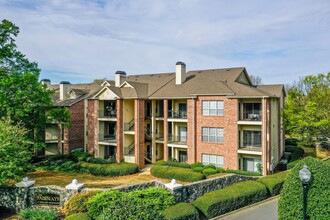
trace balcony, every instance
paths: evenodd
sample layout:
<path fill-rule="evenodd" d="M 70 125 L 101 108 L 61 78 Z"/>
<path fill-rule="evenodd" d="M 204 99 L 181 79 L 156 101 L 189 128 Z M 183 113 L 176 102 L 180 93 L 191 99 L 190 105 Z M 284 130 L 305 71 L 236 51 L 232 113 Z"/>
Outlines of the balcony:
<path fill-rule="evenodd" d="M 169 134 L 168 137 L 168 142 L 169 144 L 182 145 L 187 145 L 187 136 L 174 136 Z"/>
<path fill-rule="evenodd" d="M 117 142 L 116 137 L 115 135 L 107 134 L 99 134 L 99 142 L 114 143 L 116 143 Z"/>
<path fill-rule="evenodd" d="M 247 121 L 261 121 L 262 119 L 262 111 L 247 111 L 243 112 L 243 113 L 240 119 L 240 120 Z"/>
<path fill-rule="evenodd" d="M 159 117 L 161 118 L 164 117 L 164 112 L 162 111 L 156 112 L 156 115 L 154 116 Z"/>
<path fill-rule="evenodd" d="M 169 110 L 168 113 L 168 118 L 187 119 L 187 111 L 177 111 Z"/>
<path fill-rule="evenodd" d="M 164 134 L 162 133 L 156 133 L 155 136 L 156 141 L 164 141 Z"/>
<path fill-rule="evenodd" d="M 99 118 L 114 118 L 118 117 L 116 115 L 116 109 L 112 110 L 99 110 Z"/>

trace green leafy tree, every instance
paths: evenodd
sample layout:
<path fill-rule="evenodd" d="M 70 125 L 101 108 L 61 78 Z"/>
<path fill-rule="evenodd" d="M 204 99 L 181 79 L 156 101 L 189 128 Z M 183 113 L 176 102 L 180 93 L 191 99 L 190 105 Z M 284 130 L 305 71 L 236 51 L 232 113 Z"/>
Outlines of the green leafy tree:
<path fill-rule="evenodd" d="M 52 104 L 51 97 L 52 91 L 46 89 L 45 86 L 41 85 L 38 80 L 40 71 L 36 62 L 30 62 L 21 52 L 17 50 L 17 46 L 15 43 L 15 39 L 19 32 L 19 28 L 11 22 L 7 20 L 3 20 L 0 24 L 0 117 L 5 117 L 9 114 L 14 124 L 21 122 L 23 127 L 27 128 L 27 135 L 36 148 L 44 146 L 44 127 L 46 119 L 45 112 Z"/>
<path fill-rule="evenodd" d="M 330 73 L 327 74 L 309 75 L 301 79 L 297 82 L 287 91 L 288 95 L 285 105 L 285 109 L 284 113 L 286 133 L 296 136 L 301 136 L 311 140 L 311 138 L 317 135 L 322 134 L 330 136 Z"/>
<path fill-rule="evenodd" d="M 13 179 L 17 180 L 21 179 L 25 175 L 29 168 L 29 164 L 28 162 L 31 158 L 31 154 L 28 150 L 27 146 L 29 145 L 26 135 L 27 131 L 21 124 L 13 125 L 9 117 L 0 119 L 0 172 L 0 186 L 7 181 Z"/>
<path fill-rule="evenodd" d="M 50 122 L 55 123 L 53 122 L 57 123 L 58 127 L 58 149 L 61 154 L 63 154 L 62 141 L 63 128 L 65 127 L 69 127 L 70 126 L 69 121 L 70 123 L 70 113 L 66 108 L 62 108 L 58 107 L 59 108 L 54 108 L 50 110 L 48 115 L 49 115 Z"/>

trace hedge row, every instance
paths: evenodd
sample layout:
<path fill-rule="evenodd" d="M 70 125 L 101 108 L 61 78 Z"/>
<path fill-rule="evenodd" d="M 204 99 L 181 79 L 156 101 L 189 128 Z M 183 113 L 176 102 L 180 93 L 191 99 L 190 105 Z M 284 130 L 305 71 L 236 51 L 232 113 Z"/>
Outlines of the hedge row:
<path fill-rule="evenodd" d="M 74 194 L 64 205 L 64 211 L 66 215 L 71 215 L 77 213 L 83 213 L 88 211 L 86 203 L 93 197 L 97 194 L 101 192 L 102 191 L 90 191 L 88 192 L 83 192 Z"/>
<path fill-rule="evenodd" d="M 229 170 L 229 169 L 224 172 L 228 173 L 231 173 L 240 175 L 253 176 L 261 176 L 261 173 L 257 172 L 246 171 L 242 170 Z"/>
<path fill-rule="evenodd" d="M 156 162 L 157 165 L 168 166 L 178 167 L 185 168 L 191 168 L 191 165 L 190 165 L 186 163 L 182 163 L 175 161 L 167 161 L 161 160 Z"/>
<path fill-rule="evenodd" d="M 76 214 L 72 214 L 66 217 L 65 220 L 91 220 L 91 219 L 88 215 L 87 213 L 74 213 Z"/>
<path fill-rule="evenodd" d="M 150 171 L 153 176 L 161 178 L 170 179 L 174 179 L 179 180 L 185 182 L 192 182 L 201 180 L 205 179 L 205 176 L 204 175 L 200 173 L 194 172 L 190 169 L 177 167 L 165 166 L 158 165 L 154 165 L 151 169 Z"/>
<path fill-rule="evenodd" d="M 212 218 L 231 211 L 242 207 L 251 204 L 258 202 L 267 198 L 268 196 L 268 192 L 266 186 L 261 183 L 254 181 L 245 181 L 229 186 L 225 188 L 208 193 L 197 199 L 192 204 L 199 209 L 207 218 Z"/>
<path fill-rule="evenodd" d="M 283 186 L 284 182 L 289 174 L 291 172 L 282 172 L 280 173 L 263 177 L 258 179 L 257 181 L 265 185 L 267 188 L 270 196 L 274 196 L 279 194 Z"/>
<path fill-rule="evenodd" d="M 93 164 L 82 161 L 80 161 L 79 163 L 78 161 L 78 166 L 82 168 L 89 173 L 94 174 L 92 175 L 111 176 L 121 176 L 131 174 L 138 172 L 138 166 L 137 164 L 122 162 L 123 163 L 105 164 Z"/>
<path fill-rule="evenodd" d="M 165 219 L 166 220 L 199 220 L 199 214 L 197 210 L 192 204 L 188 203 L 178 203 L 178 204 L 171 206 L 165 209 L 162 213 L 162 215 Z"/>

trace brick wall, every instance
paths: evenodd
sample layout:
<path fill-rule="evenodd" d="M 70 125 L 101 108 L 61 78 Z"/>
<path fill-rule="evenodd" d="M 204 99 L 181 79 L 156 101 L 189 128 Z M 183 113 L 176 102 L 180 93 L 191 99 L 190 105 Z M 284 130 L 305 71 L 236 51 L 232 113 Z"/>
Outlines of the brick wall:
<path fill-rule="evenodd" d="M 64 140 L 65 139 L 66 139 L 66 135 L 68 135 L 68 140 L 67 142 L 65 141 L 64 147 L 65 153 L 70 153 L 68 152 L 78 148 L 83 148 L 84 150 L 84 116 L 85 118 L 84 111 L 84 100 L 82 100 L 78 102 L 69 107 L 70 115 L 70 127 L 64 129 L 68 131 L 69 132 L 65 132 Z M 68 142 L 68 147 L 66 147 L 66 142 L 67 144 Z"/>
<path fill-rule="evenodd" d="M 145 164 L 144 156 L 145 148 L 144 150 L 145 141 L 145 137 L 144 133 L 145 131 L 144 126 L 145 100 L 134 100 L 134 112 L 135 140 L 135 156 L 136 164 L 138 164 L 139 168 L 144 168 Z"/>
<path fill-rule="evenodd" d="M 188 139 L 187 138 L 188 153 L 187 151 L 188 160 L 187 162 L 191 164 L 197 161 L 196 139 L 196 100 L 194 99 L 188 99 L 187 102 L 187 114 L 188 122 L 187 127 Z"/>
<path fill-rule="evenodd" d="M 116 102 L 117 114 L 117 129 L 116 134 L 117 141 L 116 158 L 117 162 L 120 162 L 123 158 L 123 100 L 119 100 L 119 98 Z"/>
<path fill-rule="evenodd" d="M 238 155 L 237 151 L 238 147 L 238 127 L 237 123 L 238 113 L 238 99 L 229 99 L 224 96 L 204 96 L 202 97 L 198 97 L 196 101 L 196 130 L 195 134 L 196 142 L 196 157 L 198 162 L 202 162 L 202 154 L 210 154 L 222 156 L 224 157 L 224 167 L 231 169 L 238 169 Z M 224 116 L 202 116 L 202 100 L 224 100 Z M 202 127 L 218 127 L 224 129 L 224 144 L 214 143 L 202 142 Z"/>
<path fill-rule="evenodd" d="M 97 103 L 98 105 L 98 100 L 88 100 L 88 153 L 92 153 L 96 152 L 98 147 L 96 142 L 98 138 L 98 123 L 97 119 L 98 115 L 98 108 Z"/>

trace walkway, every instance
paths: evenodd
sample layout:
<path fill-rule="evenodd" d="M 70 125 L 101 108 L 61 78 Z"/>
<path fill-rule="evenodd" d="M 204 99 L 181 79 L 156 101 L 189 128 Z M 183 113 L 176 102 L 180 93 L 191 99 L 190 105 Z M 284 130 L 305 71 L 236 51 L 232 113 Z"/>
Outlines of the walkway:
<path fill-rule="evenodd" d="M 278 196 L 266 200 L 256 204 L 245 207 L 215 218 L 211 220 L 219 220 L 217 219 L 226 220 L 265 220 L 263 219 L 272 220 L 277 220 L 278 218 L 277 210 L 279 197 Z"/>

